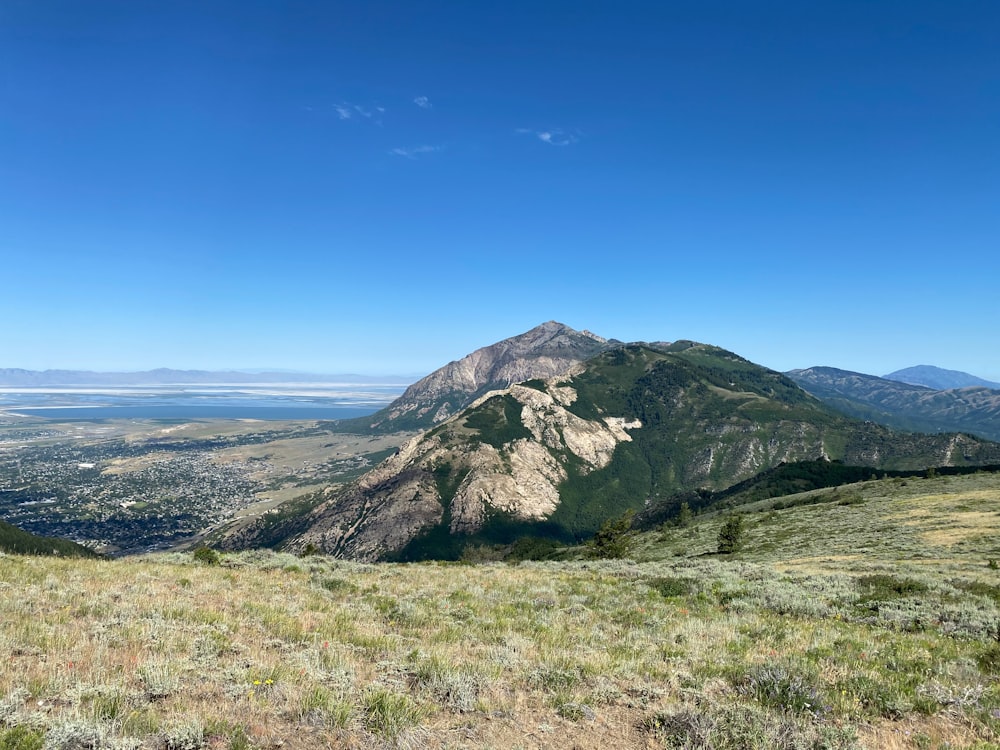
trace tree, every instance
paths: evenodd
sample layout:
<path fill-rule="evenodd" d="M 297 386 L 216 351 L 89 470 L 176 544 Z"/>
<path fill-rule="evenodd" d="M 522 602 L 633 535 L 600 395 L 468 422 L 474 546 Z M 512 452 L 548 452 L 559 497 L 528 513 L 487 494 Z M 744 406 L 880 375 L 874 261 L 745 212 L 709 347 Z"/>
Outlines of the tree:
<path fill-rule="evenodd" d="M 720 529 L 718 537 L 718 553 L 723 554 L 730 554 L 736 552 L 741 548 L 744 529 L 743 516 L 739 514 L 734 514 L 727 519 Z"/>
<path fill-rule="evenodd" d="M 634 514 L 633 510 L 628 510 L 619 518 L 606 520 L 590 542 L 591 556 L 598 558 L 622 558 L 627 556 L 631 550 L 632 542 L 629 532 L 631 528 Z"/>
<path fill-rule="evenodd" d="M 678 513 L 676 522 L 678 527 L 684 528 L 689 526 L 692 522 L 693 518 L 693 514 L 689 505 L 686 501 L 682 502 Z"/>

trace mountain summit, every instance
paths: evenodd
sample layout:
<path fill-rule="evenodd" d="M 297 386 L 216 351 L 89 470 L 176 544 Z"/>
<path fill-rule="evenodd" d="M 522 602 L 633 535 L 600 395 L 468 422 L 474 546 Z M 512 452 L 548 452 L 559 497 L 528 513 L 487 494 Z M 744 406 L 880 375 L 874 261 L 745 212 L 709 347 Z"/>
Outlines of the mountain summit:
<path fill-rule="evenodd" d="M 983 387 L 995 390 L 1000 390 L 1000 383 L 989 381 L 961 371 L 945 369 L 929 365 L 919 365 L 913 367 L 905 368 L 883 376 L 886 379 L 914 385 L 919 385 L 939 390 L 946 390 L 973 387 Z"/>
<path fill-rule="evenodd" d="M 428 428 L 440 423 L 462 410 L 489 391 L 508 387 L 516 383 L 534 379 L 545 379 L 566 373 L 575 366 L 597 354 L 621 343 L 603 338 L 587 331 L 578 331 L 557 321 L 548 321 L 526 332 L 479 349 L 456 361 L 451 362 L 410 386 L 395 402 L 365 420 L 370 428 L 381 431 Z"/>

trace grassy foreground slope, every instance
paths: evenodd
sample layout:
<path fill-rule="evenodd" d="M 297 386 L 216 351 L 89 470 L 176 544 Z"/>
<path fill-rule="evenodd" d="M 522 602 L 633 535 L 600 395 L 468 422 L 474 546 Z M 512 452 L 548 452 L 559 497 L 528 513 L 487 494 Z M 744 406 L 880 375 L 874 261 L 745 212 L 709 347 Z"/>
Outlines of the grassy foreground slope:
<path fill-rule="evenodd" d="M 1000 556 L 1000 479 L 986 474 L 921 480 L 882 480 L 841 487 L 820 498 L 801 496 L 766 501 L 745 515 L 745 551 L 726 557 L 711 554 L 722 517 L 702 517 L 689 527 L 654 531 L 634 539 L 635 560 L 468 566 L 449 564 L 361 564 L 267 552 L 226 554 L 216 566 L 178 555 L 106 561 L 0 556 L 0 748 L 314 748 L 318 747 L 815 749 L 822 748 L 997 748 L 1000 735 L 1000 574 L 989 563 Z"/>

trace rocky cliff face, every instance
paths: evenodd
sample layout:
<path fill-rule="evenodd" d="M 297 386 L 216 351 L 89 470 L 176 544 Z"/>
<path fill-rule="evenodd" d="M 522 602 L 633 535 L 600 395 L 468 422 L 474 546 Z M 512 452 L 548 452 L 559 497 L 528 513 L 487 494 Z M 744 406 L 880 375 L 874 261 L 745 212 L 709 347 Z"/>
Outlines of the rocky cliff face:
<path fill-rule="evenodd" d="M 561 323 L 550 321 L 521 334 L 477 350 L 459 360 L 450 363 L 410 386 L 403 395 L 388 407 L 369 418 L 370 426 L 378 430 L 427 428 L 439 424 L 468 406 L 478 397 L 486 392 L 529 380 L 549 378 L 564 372 L 615 344 L 586 331 L 577 331 Z"/>
<path fill-rule="evenodd" d="M 641 422 L 615 417 L 593 420 L 583 419 L 567 410 L 577 396 L 573 388 L 557 385 L 554 379 L 547 383 L 547 392 L 521 385 L 483 395 L 467 412 L 426 435 L 411 440 L 399 452 L 343 492 L 337 493 L 312 511 L 310 528 L 289 542 L 288 548 L 299 550 L 311 545 L 331 553 L 362 560 L 376 560 L 403 548 L 424 529 L 444 523 L 451 534 L 470 535 L 480 531 L 493 512 L 521 521 L 541 521 L 553 514 L 559 502 L 559 485 L 568 478 L 567 463 L 572 463 L 576 472 L 586 473 L 607 466 L 619 442 L 632 440 L 628 431 L 641 427 Z"/>

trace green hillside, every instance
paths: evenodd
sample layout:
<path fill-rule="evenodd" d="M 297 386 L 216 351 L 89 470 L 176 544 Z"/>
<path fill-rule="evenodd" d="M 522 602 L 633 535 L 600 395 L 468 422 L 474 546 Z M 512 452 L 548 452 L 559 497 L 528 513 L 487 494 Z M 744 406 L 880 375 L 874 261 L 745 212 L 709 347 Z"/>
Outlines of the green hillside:
<path fill-rule="evenodd" d="M 898 577 L 902 571 L 914 578 L 946 579 L 971 577 L 980 583 L 956 583 L 1000 603 L 1000 481 L 1000 471 L 983 471 L 946 475 L 931 471 L 931 476 L 892 477 L 866 480 L 746 503 L 732 509 L 720 506 L 709 508 L 683 526 L 672 520 L 654 531 L 634 532 L 630 556 L 646 562 L 716 557 L 721 525 L 736 512 L 742 515 L 744 531 L 738 559 L 780 566 L 781 570 L 865 574 L 892 569 Z M 982 634 L 991 635 L 1000 623 L 987 613 L 981 620 Z M 843 617 L 870 616 L 874 613 L 845 612 Z M 946 617 L 942 610 L 932 617 L 940 625 Z"/>
<path fill-rule="evenodd" d="M 662 349 L 631 345 L 608 351 L 589 361 L 581 373 L 558 384 L 576 390 L 576 399 L 566 408 L 576 416 L 592 421 L 612 417 L 641 421 L 642 427 L 630 431 L 631 440 L 619 443 L 608 466 L 591 471 L 568 452 L 553 451 L 569 475 L 559 487 L 559 504 L 551 516 L 541 522 L 522 521 L 494 511 L 480 531 L 457 539 L 448 529 L 447 507 L 470 467 L 462 459 L 482 443 L 514 452 L 516 441 L 526 436 L 518 405 L 510 396 L 494 398 L 465 413 L 465 419 L 437 428 L 432 434 L 451 448 L 456 458 L 437 467 L 440 483 L 451 491 L 440 496 L 446 512 L 440 524 L 417 537 L 395 557 L 402 559 L 456 558 L 467 545 L 511 544 L 524 535 L 570 542 L 591 536 L 607 519 L 671 502 L 679 492 L 702 492 L 707 498 L 779 464 L 823 458 L 858 467 L 854 471 L 920 471 L 940 465 L 970 466 L 1000 462 L 1000 445 L 965 436 L 898 433 L 873 423 L 847 418 L 809 395 L 784 375 L 762 368 L 726 350 L 690 342 L 678 342 Z M 536 380 L 526 385 L 545 391 L 547 384 Z"/>
<path fill-rule="evenodd" d="M 704 490 L 681 492 L 647 506 L 637 515 L 633 524 L 634 528 L 649 528 L 677 518 L 684 503 L 691 512 L 737 508 L 758 501 L 789 496 L 795 497 L 781 502 L 823 502 L 823 493 L 810 493 L 811 490 L 836 487 L 881 478 L 907 479 L 924 477 L 928 474 L 944 476 L 959 476 L 982 472 L 995 473 L 1000 471 L 1000 466 L 935 467 L 929 470 L 881 470 L 874 472 L 871 467 L 845 465 L 835 461 L 820 460 L 782 464 L 720 491 Z"/>
<path fill-rule="evenodd" d="M 88 548 L 71 541 L 57 538 L 33 535 L 3 521 L 0 521 L 0 551 L 8 553 L 39 555 L 54 555 L 70 557 L 99 557 L 99 555 Z"/>

